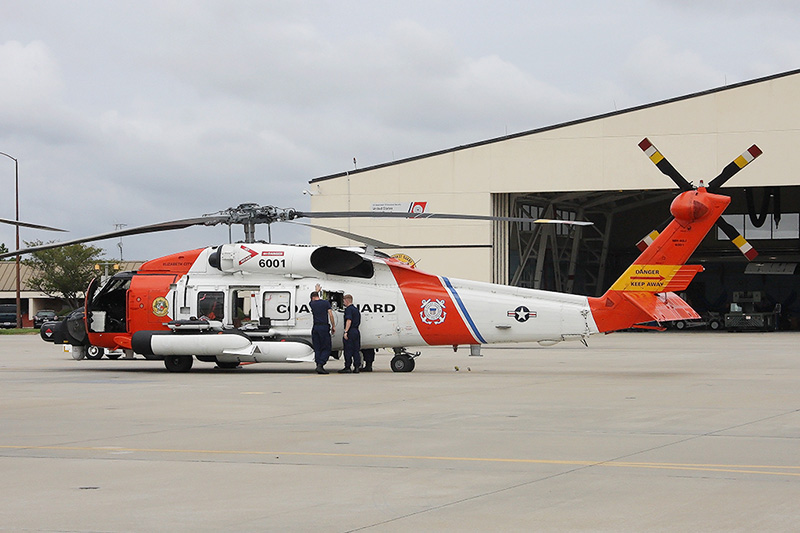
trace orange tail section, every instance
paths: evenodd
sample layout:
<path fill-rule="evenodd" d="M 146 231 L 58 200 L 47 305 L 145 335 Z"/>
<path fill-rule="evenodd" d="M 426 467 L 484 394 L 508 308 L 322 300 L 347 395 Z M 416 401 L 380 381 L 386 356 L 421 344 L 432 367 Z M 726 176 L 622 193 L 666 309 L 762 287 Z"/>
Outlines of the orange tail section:
<path fill-rule="evenodd" d="M 731 201 L 729 197 L 707 192 L 703 186 L 698 189 L 685 192 L 676 197 L 670 208 L 674 220 L 655 239 L 601 298 L 588 298 L 592 314 L 600 333 L 629 328 L 636 324 L 653 321 L 660 322 L 683 319 L 699 318 L 696 312 L 672 291 L 681 291 L 686 289 L 696 274 L 704 269 L 700 265 L 684 265 Z"/>

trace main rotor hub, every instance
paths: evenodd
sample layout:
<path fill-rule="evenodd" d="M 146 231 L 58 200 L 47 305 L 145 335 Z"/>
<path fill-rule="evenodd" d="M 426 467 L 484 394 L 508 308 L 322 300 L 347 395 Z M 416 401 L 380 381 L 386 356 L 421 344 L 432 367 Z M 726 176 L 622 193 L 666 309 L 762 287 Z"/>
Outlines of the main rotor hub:
<path fill-rule="evenodd" d="M 246 226 L 251 226 L 257 224 L 269 224 L 296 219 L 297 214 L 294 209 L 286 208 L 280 208 L 273 206 L 261 206 L 255 203 L 244 203 L 234 207 L 207 216 L 222 215 L 227 217 L 226 224 L 242 224 Z"/>

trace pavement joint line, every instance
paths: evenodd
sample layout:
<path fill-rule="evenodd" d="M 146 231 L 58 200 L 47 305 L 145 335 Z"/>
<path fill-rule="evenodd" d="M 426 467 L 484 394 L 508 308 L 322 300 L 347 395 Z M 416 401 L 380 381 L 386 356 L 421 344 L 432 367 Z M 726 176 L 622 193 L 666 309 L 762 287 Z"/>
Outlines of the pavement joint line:
<path fill-rule="evenodd" d="M 800 465 L 748 465 L 672 463 L 660 463 L 608 460 L 604 461 L 496 458 L 486 457 L 482 458 L 412 455 L 335 453 L 331 452 L 289 452 L 246 450 L 205 450 L 183 449 L 139 448 L 112 446 L 81 447 L 77 446 L 46 446 L 0 445 L 1 450 L 33 450 L 123 452 L 218 455 L 254 455 L 324 457 L 437 461 L 472 462 L 522 464 L 563 465 L 585 467 L 604 466 L 620 468 L 631 468 L 694 471 L 753 474 L 800 477 Z"/>

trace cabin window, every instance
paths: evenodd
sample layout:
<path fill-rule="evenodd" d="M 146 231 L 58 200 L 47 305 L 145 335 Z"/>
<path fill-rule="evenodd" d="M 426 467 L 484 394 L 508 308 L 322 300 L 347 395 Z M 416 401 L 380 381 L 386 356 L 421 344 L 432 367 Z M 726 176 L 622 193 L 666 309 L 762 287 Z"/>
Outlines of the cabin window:
<path fill-rule="evenodd" d="M 197 316 L 201 318 L 205 318 L 212 320 L 222 321 L 224 318 L 224 292 L 220 291 L 215 291 L 211 292 L 198 292 Z"/>
<path fill-rule="evenodd" d="M 277 291 L 275 292 L 265 292 L 263 295 L 263 312 L 262 316 L 268 318 L 272 321 L 281 321 L 290 320 L 291 316 L 291 296 L 290 292 Z"/>

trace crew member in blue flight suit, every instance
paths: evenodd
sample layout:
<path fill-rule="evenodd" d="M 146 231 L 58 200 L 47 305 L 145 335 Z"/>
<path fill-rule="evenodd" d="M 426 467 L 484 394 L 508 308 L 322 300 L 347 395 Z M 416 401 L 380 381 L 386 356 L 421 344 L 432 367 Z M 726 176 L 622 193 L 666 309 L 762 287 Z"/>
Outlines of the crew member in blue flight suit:
<path fill-rule="evenodd" d="M 328 300 L 320 299 L 321 286 L 317 283 L 315 291 L 311 293 L 310 300 L 310 308 L 313 316 L 312 339 L 312 344 L 315 352 L 316 370 L 317 374 L 328 374 L 329 372 L 323 368 L 330 356 L 331 352 L 331 334 L 335 332 L 335 325 L 334 318 L 330 302 Z"/>
<path fill-rule="evenodd" d="M 363 361 L 364 365 L 361 369 L 361 372 L 373 372 L 373 363 L 375 359 L 375 349 L 373 348 L 371 349 L 361 349 L 361 357 Z"/>
<path fill-rule="evenodd" d="M 343 302 L 345 306 L 344 315 L 344 331 L 343 335 L 344 353 L 344 368 L 338 371 L 341 373 L 359 373 L 360 365 L 361 364 L 359 355 L 360 345 L 360 334 L 359 329 L 361 318 L 360 312 L 353 303 L 353 296 L 347 293 L 343 298 Z"/>

